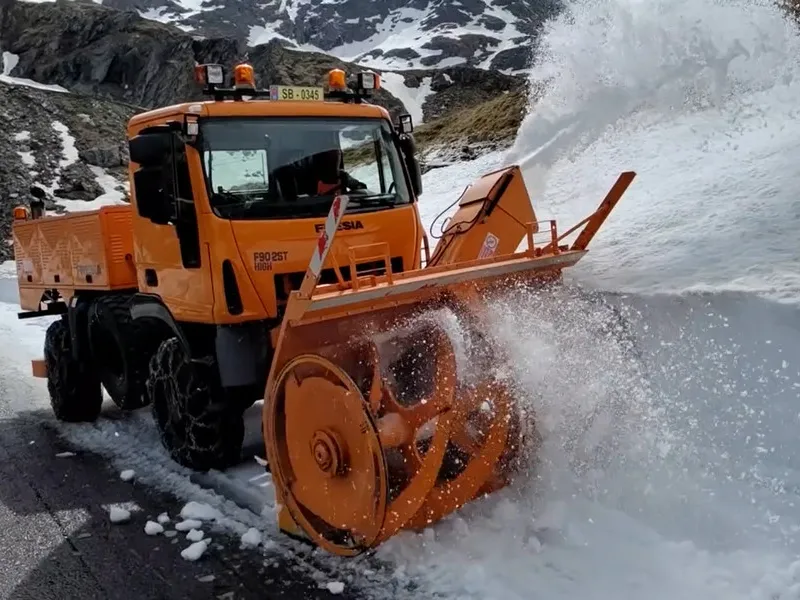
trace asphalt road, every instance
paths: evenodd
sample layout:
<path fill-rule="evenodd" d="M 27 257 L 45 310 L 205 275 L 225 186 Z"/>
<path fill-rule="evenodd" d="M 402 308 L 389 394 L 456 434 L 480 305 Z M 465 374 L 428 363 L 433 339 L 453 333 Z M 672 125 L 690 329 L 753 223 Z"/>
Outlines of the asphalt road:
<path fill-rule="evenodd" d="M 124 482 L 102 457 L 68 446 L 51 427 L 52 417 L 46 409 L 32 408 L 32 396 L 39 402 L 43 389 L 15 365 L 0 365 L 0 600 L 175 600 L 180 599 L 205 600 L 355 598 L 351 589 L 335 597 L 289 564 L 266 560 L 255 550 L 239 550 L 240 539 L 211 532 L 212 545 L 198 562 L 184 561 L 179 552 L 190 544 L 181 532 L 172 539 L 144 534 L 145 523 L 163 512 L 178 515 L 185 502 L 133 482 Z M 142 509 L 133 511 L 128 524 L 111 524 L 108 512 L 109 504 L 132 504 Z M 0 301 L 15 305 L 19 298 L 14 281 L 0 280 Z M 0 326 L 0 344 L 13 352 L 12 331 Z M 56 454 L 71 451 L 75 456 L 57 459 Z"/>
<path fill-rule="evenodd" d="M 198 562 L 185 561 L 179 554 L 189 543 L 181 532 L 171 540 L 162 536 L 147 536 L 143 530 L 146 521 L 165 511 L 176 516 L 185 503 L 157 493 L 133 482 L 125 482 L 99 457 L 67 446 L 48 426 L 44 411 L 13 412 L 4 401 L 0 379 L 0 598 L 12 600 L 157 599 L 305 599 L 334 597 L 326 590 L 318 587 L 315 582 L 299 580 L 288 565 L 264 561 L 259 553 L 251 550 L 239 551 L 239 540 L 212 532 L 213 545 Z M 111 524 L 106 506 L 134 502 L 138 507 L 127 524 Z M 58 452 L 74 451 L 73 457 L 57 458 Z M 351 597 L 346 591 L 339 598 Z"/>
<path fill-rule="evenodd" d="M 106 458 L 69 445 L 57 432 L 50 409 L 42 404 L 46 396 L 44 383 L 30 376 L 28 358 L 39 352 L 36 331 L 25 332 L 25 321 L 15 321 L 8 305 L 17 311 L 18 294 L 14 280 L 0 278 L 0 305 L 3 319 L 13 319 L 17 324 L 0 322 L 0 600 L 82 600 L 87 599 L 124 600 L 222 600 L 267 599 L 306 600 L 339 598 L 354 599 L 370 597 L 376 582 L 363 580 L 360 591 L 352 580 L 341 594 L 333 595 L 314 578 L 315 568 L 309 564 L 312 548 L 300 545 L 299 554 L 284 560 L 263 556 L 258 550 L 240 550 L 240 538 L 205 529 L 213 543 L 200 560 L 193 563 L 182 558 L 180 552 L 190 544 L 183 532 L 172 538 L 145 535 L 144 524 L 166 511 L 172 516 L 178 515 L 187 501 L 155 490 L 140 483 L 122 481 Z M 112 524 L 107 510 L 112 503 L 135 507 L 127 524 Z M 315 573 L 325 583 L 336 576 Z M 59 458 L 55 454 L 74 451 L 75 456 Z M 381 597 L 397 595 L 383 588 Z M 411 597 L 421 597 L 412 590 Z"/>

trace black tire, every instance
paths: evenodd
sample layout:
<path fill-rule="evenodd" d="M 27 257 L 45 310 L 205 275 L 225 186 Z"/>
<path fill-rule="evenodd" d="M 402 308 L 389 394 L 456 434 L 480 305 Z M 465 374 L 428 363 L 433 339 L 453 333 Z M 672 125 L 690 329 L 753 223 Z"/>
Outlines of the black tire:
<path fill-rule="evenodd" d="M 244 433 L 242 410 L 226 403 L 213 366 L 191 362 L 180 341 L 173 337 L 163 341 L 150 361 L 150 374 L 147 381 L 147 392 L 152 401 L 152 412 L 163 444 L 174 461 L 183 466 L 199 471 L 214 469 L 223 470 L 240 462 Z"/>
<path fill-rule="evenodd" d="M 122 410 L 136 410 L 150 403 L 146 392 L 146 384 L 149 368 L 149 361 L 159 342 L 156 331 L 147 329 L 142 322 L 132 319 L 130 312 L 132 297 L 127 295 L 103 296 L 94 302 L 89 312 L 88 339 L 98 377 L 116 405 Z"/>
<path fill-rule="evenodd" d="M 44 346 L 44 358 L 47 371 L 47 384 L 52 410 L 58 420 L 68 422 L 93 422 L 99 417 L 103 400 L 100 382 L 95 373 L 86 368 L 84 363 L 73 358 L 71 348 L 72 346 L 68 322 L 63 318 L 52 323 L 46 331 Z"/>

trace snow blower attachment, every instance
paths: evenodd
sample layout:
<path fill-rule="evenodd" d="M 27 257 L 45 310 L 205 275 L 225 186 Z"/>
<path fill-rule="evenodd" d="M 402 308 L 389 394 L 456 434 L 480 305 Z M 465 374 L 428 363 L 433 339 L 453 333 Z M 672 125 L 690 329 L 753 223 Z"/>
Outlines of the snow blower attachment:
<path fill-rule="evenodd" d="M 465 191 L 436 248 L 422 269 L 393 274 L 387 244 L 349 247 L 350 274 L 361 261 L 384 261 L 385 273 L 345 279 L 330 250 L 350 198 L 340 195 L 334 201 L 300 289 L 291 294 L 281 326 L 274 335 L 275 353 L 268 380 L 263 419 L 267 454 L 276 489 L 279 527 L 286 533 L 307 538 L 338 555 L 356 555 L 387 540 L 400 530 L 426 527 L 479 496 L 506 486 L 536 442 L 536 432 L 510 377 L 502 370 L 509 364 L 499 343 L 484 334 L 492 329 L 484 310 L 493 296 L 516 282 L 552 280 L 583 256 L 592 238 L 636 175 L 623 172 L 597 211 L 561 236 L 551 221 L 542 244 L 534 242 L 539 230 L 519 168 L 514 166 L 484 176 Z M 338 283 L 317 286 L 326 257 L 336 273 Z M 562 239 L 584 226 L 572 245 L 561 245 Z M 516 251 L 526 237 L 528 249 Z"/>

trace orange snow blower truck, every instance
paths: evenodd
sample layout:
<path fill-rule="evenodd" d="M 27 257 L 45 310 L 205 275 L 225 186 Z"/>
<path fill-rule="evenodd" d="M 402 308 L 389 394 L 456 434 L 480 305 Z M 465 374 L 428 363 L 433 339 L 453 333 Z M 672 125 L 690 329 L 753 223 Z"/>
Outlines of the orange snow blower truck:
<path fill-rule="evenodd" d="M 103 387 L 121 409 L 137 409 L 149 404 L 164 446 L 177 463 L 196 470 L 224 469 L 242 460 L 243 411 L 263 398 L 263 438 L 276 492 L 279 528 L 340 555 L 353 555 L 377 545 L 402 529 L 425 527 L 480 495 L 505 486 L 521 463 L 526 441 L 536 434 L 512 380 L 503 373 L 503 345 L 491 336 L 486 307 L 510 284 L 558 279 L 562 269 L 576 263 L 635 175 L 623 172 L 597 211 L 562 236 L 553 222 L 537 222 L 519 167 L 510 166 L 482 176 L 464 191 L 435 248 L 431 252 L 416 203 L 423 188 L 408 114 L 393 124 L 387 111 L 369 101 L 381 78 L 367 71 L 348 82 L 343 70 L 330 71 L 326 88 L 278 86 L 257 90 L 250 65 L 236 65 L 229 88 L 221 65 L 199 65 L 195 72 L 210 99 L 157 109 L 134 116 L 129 123 L 131 203 L 63 216 L 43 216 L 23 206 L 15 208 L 13 230 L 22 318 L 58 315 L 46 331 L 43 360 L 33 361 L 33 375 L 46 378 L 55 416 L 64 421 L 91 421 L 99 417 Z M 571 246 L 562 242 L 573 231 L 578 234 Z"/>

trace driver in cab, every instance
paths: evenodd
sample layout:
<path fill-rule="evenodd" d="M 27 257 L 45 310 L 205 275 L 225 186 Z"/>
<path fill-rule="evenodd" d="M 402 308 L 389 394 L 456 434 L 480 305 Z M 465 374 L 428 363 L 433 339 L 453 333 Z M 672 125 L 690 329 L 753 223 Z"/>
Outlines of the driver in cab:
<path fill-rule="evenodd" d="M 327 195 L 340 194 L 360 190 L 366 190 L 368 186 L 349 175 L 343 168 L 343 154 L 341 150 L 334 148 L 318 153 L 314 155 L 312 172 L 316 180 L 316 191 L 318 195 Z"/>

